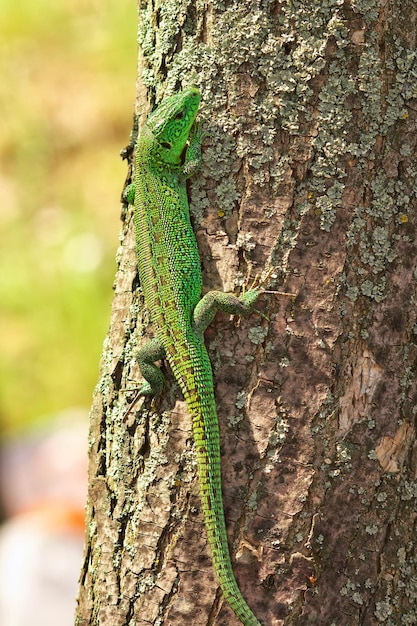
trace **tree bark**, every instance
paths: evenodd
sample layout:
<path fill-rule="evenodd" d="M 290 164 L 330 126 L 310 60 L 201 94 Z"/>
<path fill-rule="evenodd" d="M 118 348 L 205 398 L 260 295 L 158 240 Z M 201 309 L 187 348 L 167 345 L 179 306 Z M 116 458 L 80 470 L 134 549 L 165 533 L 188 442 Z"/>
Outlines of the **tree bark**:
<path fill-rule="evenodd" d="M 205 333 L 214 371 L 221 431 L 224 504 L 235 573 L 245 598 L 263 625 L 406 626 L 417 623 L 417 557 L 416 550 L 417 448 L 415 442 L 416 384 L 416 222 L 417 6 L 412 0 L 240 1 L 219 2 L 143 0 L 139 2 L 139 71 L 137 110 L 148 109 L 165 95 L 193 83 L 202 89 L 201 119 L 210 134 L 205 143 L 203 172 L 190 180 L 190 203 L 203 266 L 205 288 L 230 291 L 269 267 L 277 268 L 267 288 L 295 293 L 295 300 L 270 293 L 259 299 L 259 312 L 237 323 L 220 314 Z M 77 625 L 126 626 L 152 624 L 237 625 L 237 620 L 223 600 L 213 573 L 199 500 L 190 420 L 171 372 L 162 398 L 137 402 L 128 414 L 129 388 L 141 379 L 134 359 L 139 346 L 152 335 L 137 276 L 132 215 L 129 209 L 124 216 L 110 329 L 104 347 L 100 377 L 91 414 L 88 515 L 85 554 L 76 619 Z"/>

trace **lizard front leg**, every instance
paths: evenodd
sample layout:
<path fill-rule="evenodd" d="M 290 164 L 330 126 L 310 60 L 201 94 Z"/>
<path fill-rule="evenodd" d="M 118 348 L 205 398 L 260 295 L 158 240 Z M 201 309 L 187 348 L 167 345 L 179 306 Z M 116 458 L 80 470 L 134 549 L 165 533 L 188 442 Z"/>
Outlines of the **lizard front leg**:
<path fill-rule="evenodd" d="M 194 175 L 200 169 L 202 161 L 201 146 L 204 137 L 209 134 L 201 129 L 201 125 L 197 122 L 195 122 L 191 130 L 189 144 L 186 150 L 184 164 L 182 167 L 183 176 L 187 179 Z"/>

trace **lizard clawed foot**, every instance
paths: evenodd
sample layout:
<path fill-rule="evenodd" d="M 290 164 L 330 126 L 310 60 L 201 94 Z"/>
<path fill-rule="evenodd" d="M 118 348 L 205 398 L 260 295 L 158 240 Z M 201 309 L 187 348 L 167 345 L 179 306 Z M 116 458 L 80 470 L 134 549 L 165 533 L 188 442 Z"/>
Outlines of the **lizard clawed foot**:
<path fill-rule="evenodd" d="M 134 390 L 128 389 L 130 390 L 125 390 L 126 392 L 131 391 L 135 391 L 132 397 L 128 398 L 127 401 L 130 405 L 123 417 L 123 423 L 125 423 L 130 414 L 141 398 L 145 399 L 147 397 L 153 397 L 154 393 L 152 387 L 149 383 L 145 381 L 145 382 L 141 383 L 139 387 Z"/>
<path fill-rule="evenodd" d="M 259 290 L 260 294 L 272 294 L 284 296 L 289 297 L 296 298 L 297 294 L 289 292 L 270 290 L 264 289 L 263 286 L 268 282 L 271 277 L 276 278 L 274 274 L 278 268 L 276 267 L 272 267 L 265 272 L 260 275 L 256 275 L 250 288 L 250 290 Z"/>

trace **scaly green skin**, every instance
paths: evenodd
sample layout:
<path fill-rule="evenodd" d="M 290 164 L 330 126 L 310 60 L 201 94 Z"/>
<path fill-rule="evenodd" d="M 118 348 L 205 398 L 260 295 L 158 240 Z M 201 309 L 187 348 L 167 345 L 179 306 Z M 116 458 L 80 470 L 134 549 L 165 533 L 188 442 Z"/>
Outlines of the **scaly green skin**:
<path fill-rule="evenodd" d="M 221 485 L 219 428 L 213 389 L 212 369 L 204 343 L 203 333 L 218 309 L 233 314 L 249 313 L 259 294 L 259 290 L 250 290 L 240 298 L 214 290 L 201 298 L 202 278 L 199 253 L 190 220 L 185 180 L 200 167 L 202 133 L 195 122 L 200 100 L 199 90 L 191 87 L 165 99 L 149 117 L 139 137 L 136 149 L 135 177 L 133 185 L 139 278 L 154 327 L 155 337 L 140 352 L 137 359 L 146 382 L 142 385 L 141 393 L 154 395 L 161 392 L 164 382 L 163 375 L 153 362 L 163 358 L 167 359 L 184 395 L 192 420 L 196 451 L 201 499 L 213 563 L 224 597 L 244 626 L 261 626 L 259 622 L 245 602 L 233 574 L 226 534 Z M 132 200 L 132 191 L 127 196 Z"/>

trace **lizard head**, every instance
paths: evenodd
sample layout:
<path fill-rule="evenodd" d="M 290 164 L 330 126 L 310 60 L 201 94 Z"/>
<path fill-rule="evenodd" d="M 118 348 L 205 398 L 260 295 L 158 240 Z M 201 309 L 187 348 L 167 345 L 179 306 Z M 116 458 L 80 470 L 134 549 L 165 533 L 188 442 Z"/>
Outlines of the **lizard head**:
<path fill-rule="evenodd" d="M 188 140 L 189 134 L 197 114 L 201 98 L 199 90 L 195 87 L 190 87 L 178 93 L 163 99 L 159 106 L 151 113 L 145 124 L 152 134 L 158 145 L 158 150 L 163 161 L 174 164 L 178 163 Z"/>

